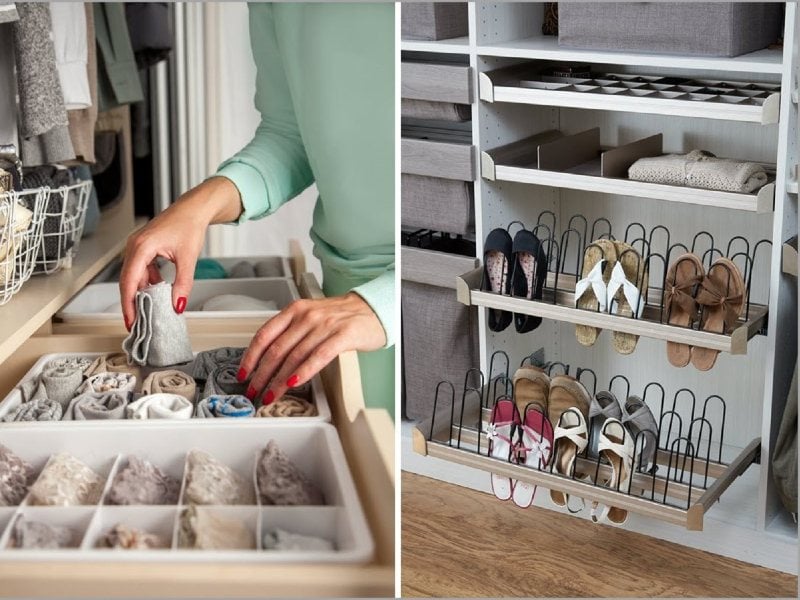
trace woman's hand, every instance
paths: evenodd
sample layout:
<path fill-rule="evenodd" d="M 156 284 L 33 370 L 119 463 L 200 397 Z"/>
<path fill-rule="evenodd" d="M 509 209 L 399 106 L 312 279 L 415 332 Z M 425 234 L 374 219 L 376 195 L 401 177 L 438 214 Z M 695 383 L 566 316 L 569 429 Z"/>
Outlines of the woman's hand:
<path fill-rule="evenodd" d="M 242 358 L 238 375 L 240 382 L 250 378 L 250 384 L 246 394 L 249 399 L 262 398 L 263 404 L 267 404 L 279 398 L 291 388 L 304 384 L 341 353 L 352 350 L 370 351 L 382 348 L 386 342 L 386 336 L 381 322 L 367 303 L 357 293 L 351 292 L 343 296 L 314 300 L 297 300 L 259 329 Z"/>
<path fill-rule="evenodd" d="M 140 230 L 128 238 L 119 284 L 123 316 L 126 327 L 129 331 L 135 319 L 135 295 L 137 290 L 162 280 L 154 259 L 160 256 L 173 262 L 176 266 L 176 276 L 173 287 L 173 307 L 178 314 L 184 311 L 192 287 L 195 265 L 203 246 L 206 230 L 210 224 L 234 221 L 241 212 L 241 202 L 237 188 L 229 179 L 215 176 L 189 191 Z"/>

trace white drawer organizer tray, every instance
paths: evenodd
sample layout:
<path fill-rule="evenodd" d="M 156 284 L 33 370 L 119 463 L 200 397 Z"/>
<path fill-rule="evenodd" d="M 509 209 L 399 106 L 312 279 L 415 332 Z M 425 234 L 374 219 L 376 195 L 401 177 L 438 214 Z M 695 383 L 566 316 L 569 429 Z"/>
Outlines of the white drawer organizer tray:
<path fill-rule="evenodd" d="M 286 278 L 198 280 L 194 282 L 185 313 L 186 319 L 239 318 L 270 318 L 299 297 L 297 287 L 291 279 Z M 58 320 L 68 323 L 107 321 L 121 322 L 122 318 L 118 283 L 108 283 L 90 284 L 55 315 Z M 228 294 L 245 295 L 261 300 L 276 302 L 277 310 L 200 311 L 205 302 L 214 297 Z"/>
<path fill-rule="evenodd" d="M 29 505 L 27 496 L 19 507 L 0 507 L 0 560 L 5 561 L 133 561 L 235 563 L 317 563 L 321 562 L 362 563 L 372 559 L 374 545 L 335 428 L 327 424 L 292 423 L 279 425 L 262 421 L 262 427 L 244 428 L 218 422 L 201 432 L 190 428 L 172 427 L 167 430 L 152 423 L 119 422 L 101 429 L 84 430 L 79 433 L 50 424 L 39 423 L 35 429 L 0 431 L 0 442 L 34 467 L 38 476 L 51 456 L 68 448 L 70 453 L 106 479 L 103 494 L 97 505 L 62 507 Z M 221 506 L 199 507 L 227 519 L 242 521 L 252 534 L 255 550 L 204 551 L 178 548 L 179 518 L 184 509 L 185 462 L 188 451 L 195 449 L 205 451 L 256 484 L 256 466 L 260 453 L 270 440 L 275 440 L 280 449 L 322 490 L 326 506 L 277 506 L 256 504 L 248 506 Z M 104 504 L 110 483 L 130 455 L 149 460 L 170 475 L 183 480 L 179 504 L 174 506 L 113 506 Z M 79 547 L 57 550 L 22 550 L 8 547 L 13 527 L 19 517 L 72 528 L 79 540 Z M 165 536 L 171 543 L 170 549 L 114 551 L 95 548 L 98 538 L 118 523 Z M 261 550 L 263 533 L 277 528 L 293 533 L 325 538 L 333 543 L 333 551 L 283 551 Z"/>
<path fill-rule="evenodd" d="M 318 415 L 313 417 L 266 417 L 239 418 L 235 421 L 241 426 L 248 426 L 268 422 L 280 425 L 290 422 L 331 422 L 331 412 L 320 376 L 316 375 L 311 381 L 311 398 L 317 409 Z M 17 385 L 0 403 L 0 428 L 21 428 L 28 429 L 41 427 L 41 422 L 3 422 L 2 418 L 19 406 L 22 401 L 22 397 Z M 83 356 L 95 358 L 103 353 L 90 353 L 76 352 L 63 354 L 47 354 L 40 357 L 23 378 L 20 383 L 34 379 L 38 377 L 47 363 L 55 358 L 67 356 Z M 187 420 L 137 420 L 136 424 L 152 423 L 158 425 L 186 426 L 199 425 L 204 427 L 219 422 L 219 418 L 194 418 Z M 62 428 L 97 428 L 106 426 L 110 423 L 116 424 L 128 422 L 127 420 L 88 420 L 84 421 L 59 421 L 54 424 Z M 173 367 L 165 367 L 150 370 L 150 372 L 158 370 L 166 370 Z"/>

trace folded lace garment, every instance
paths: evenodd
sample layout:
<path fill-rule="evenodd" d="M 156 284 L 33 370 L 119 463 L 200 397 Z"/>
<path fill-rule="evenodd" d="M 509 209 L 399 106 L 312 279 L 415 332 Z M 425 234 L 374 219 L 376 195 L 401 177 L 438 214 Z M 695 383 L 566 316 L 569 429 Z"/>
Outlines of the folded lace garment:
<path fill-rule="evenodd" d="M 242 521 L 221 516 L 211 509 L 207 509 L 191 506 L 181 513 L 179 531 L 179 547 L 188 549 L 213 550 L 255 549 L 255 536 Z"/>
<path fill-rule="evenodd" d="M 156 371 L 150 374 L 144 381 L 142 385 L 142 393 L 146 395 L 161 393 L 172 394 L 176 394 L 184 397 L 192 403 L 196 397 L 196 384 L 194 380 L 190 375 L 178 370 L 170 369 L 171 370 Z"/>
<path fill-rule="evenodd" d="M 29 491 L 30 504 L 39 505 L 66 506 L 95 504 L 99 500 L 104 483 L 104 479 L 81 461 L 67 453 L 59 453 L 51 457 Z"/>
<path fill-rule="evenodd" d="M 117 392 L 121 393 L 128 392 L 134 392 L 137 380 L 135 376 L 129 373 L 117 372 L 101 372 L 88 378 L 78 389 L 79 394 L 90 392 L 97 392 L 101 393 L 108 392 Z"/>
<path fill-rule="evenodd" d="M 125 410 L 131 396 L 131 392 L 121 392 L 111 391 L 109 392 L 85 392 L 75 397 L 61 419 L 65 421 L 74 420 L 117 420 L 125 418 Z"/>
<path fill-rule="evenodd" d="M 53 549 L 77 547 L 80 541 L 73 530 L 66 527 L 47 524 L 42 522 L 26 520 L 20 517 L 15 524 L 12 535 L 11 542 L 13 547 L 21 549 Z"/>
<path fill-rule="evenodd" d="M 263 504 L 278 505 L 325 505 L 323 494 L 315 484 L 281 451 L 274 440 L 270 440 L 266 447 L 260 455 L 257 466 L 257 483 Z"/>
<path fill-rule="evenodd" d="M 180 481 L 166 474 L 155 465 L 148 461 L 135 456 L 130 456 L 126 465 L 119 470 L 113 480 L 106 497 L 106 504 L 123 505 L 171 505 L 177 503 L 180 490 Z"/>
<path fill-rule="evenodd" d="M 244 395 L 248 386 L 248 382 L 239 382 L 237 378 L 237 374 L 239 370 L 239 365 L 235 363 L 229 363 L 227 364 L 219 365 L 210 372 L 206 381 L 203 392 L 203 397 L 208 397 L 214 395 Z"/>
<path fill-rule="evenodd" d="M 22 403 L 3 418 L 4 422 L 41 421 L 60 421 L 62 417 L 64 410 L 62 406 L 59 402 L 45 398 L 41 398 Z"/>
<path fill-rule="evenodd" d="M 277 311 L 278 309 L 276 302 L 272 300 L 264 300 L 247 295 L 237 294 L 222 294 L 211 298 L 204 302 L 201 308 L 202 311 Z"/>
<path fill-rule="evenodd" d="M 96 546 L 98 548 L 133 550 L 164 549 L 169 547 L 168 542 L 161 536 L 147 532 L 122 524 L 117 524 L 98 539 Z"/>
<path fill-rule="evenodd" d="M 136 318 L 130 334 L 123 342 L 123 348 L 130 362 L 143 366 L 165 367 L 192 361 L 193 356 L 184 315 L 180 315 L 175 312 L 172 302 L 172 284 L 161 282 L 137 292 L 135 301 L 136 305 Z"/>
<path fill-rule="evenodd" d="M 8 448 L 0 444 L 0 506 L 16 506 L 21 503 L 35 477 L 35 473 L 33 467 L 22 459 Z"/>
<path fill-rule="evenodd" d="M 191 450 L 187 458 L 187 471 L 184 503 L 189 503 L 203 505 L 240 505 L 255 504 L 255 497 L 251 482 L 246 480 L 230 468 L 203 451 Z"/>
<path fill-rule="evenodd" d="M 191 419 L 194 411 L 194 405 L 183 396 L 176 394 L 158 393 L 144 396 L 129 404 L 126 409 L 126 415 L 128 419 L 158 419 L 181 420 Z"/>
<path fill-rule="evenodd" d="M 133 364 L 129 364 L 127 357 L 124 353 L 112 353 L 97 357 L 85 370 L 84 375 L 88 377 L 106 372 L 115 373 L 128 373 L 136 377 L 137 383 L 141 383 L 144 379 L 144 375 L 140 366 Z"/>
<path fill-rule="evenodd" d="M 233 364 L 237 365 L 237 369 L 246 348 L 234 347 L 223 347 L 216 349 L 198 352 L 192 363 L 185 368 L 180 368 L 188 373 L 196 380 L 204 381 L 208 379 L 210 373 L 216 368 L 223 365 Z"/>
<path fill-rule="evenodd" d="M 303 535 L 289 532 L 279 529 L 272 531 L 268 531 L 263 535 L 262 546 L 264 550 L 285 551 L 332 551 L 335 549 L 333 543 L 328 540 L 319 537 Z"/>
<path fill-rule="evenodd" d="M 662 184 L 741 193 L 752 193 L 767 183 L 768 177 L 763 166 L 757 163 L 728 159 L 718 158 L 706 151 L 694 150 L 684 155 L 673 154 L 638 159 L 629 169 L 629 178 L 634 180 Z"/>
<path fill-rule="evenodd" d="M 240 395 L 213 395 L 199 401 L 194 415 L 199 418 L 242 418 L 253 417 L 255 413 L 255 407 L 249 399 Z"/>
<path fill-rule="evenodd" d="M 231 278 L 254 278 L 256 275 L 254 267 L 249 261 L 239 261 L 229 270 L 228 277 Z"/>
<path fill-rule="evenodd" d="M 288 395 L 285 395 L 278 400 L 259 408 L 256 414 L 257 417 L 311 417 L 319 415 L 316 408 L 311 402 L 304 399 Z"/>

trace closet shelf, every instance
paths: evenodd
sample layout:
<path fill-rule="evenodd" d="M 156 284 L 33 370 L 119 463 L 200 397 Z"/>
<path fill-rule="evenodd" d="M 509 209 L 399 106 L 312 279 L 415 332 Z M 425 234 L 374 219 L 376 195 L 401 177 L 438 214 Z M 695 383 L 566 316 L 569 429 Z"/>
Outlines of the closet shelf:
<path fill-rule="evenodd" d="M 537 82 L 536 63 L 525 64 L 479 73 L 479 93 L 482 101 L 496 102 L 614 111 L 751 122 L 766 124 L 778 123 L 779 117 L 780 93 L 776 91 L 770 93 L 756 104 L 709 100 L 678 99 L 674 97 L 648 97 L 644 95 L 630 95 L 626 92 L 612 93 L 593 91 L 578 91 L 575 86 L 568 85 L 561 89 L 548 89 L 559 85 Z M 532 82 L 535 86 L 527 87 L 522 83 Z M 589 84 L 580 88 L 596 87 Z M 663 95 L 655 91 L 652 96 Z"/>
<path fill-rule="evenodd" d="M 147 221 L 139 218 L 135 221 L 121 210 L 122 206 L 117 206 L 103 213 L 95 233 L 81 241 L 80 248 L 72 262 L 72 267 L 50 275 L 33 276 L 12 299 L 9 303 L 0 308 L 0 364 L 12 356 L 18 347 L 49 321 L 58 310 L 124 249 L 128 235 Z"/>
<path fill-rule="evenodd" d="M 480 290 L 483 268 L 479 267 L 459 277 L 456 284 L 457 300 L 463 304 L 507 311 L 608 330 L 701 347 L 737 355 L 746 355 L 749 340 L 765 328 L 767 320 L 767 306 L 751 304 L 748 320 L 741 319 L 737 327 L 729 334 L 720 334 L 680 327 L 660 322 L 660 310 L 656 307 L 660 304 L 661 290 L 650 288 L 648 292 L 648 303 L 644 309 L 643 317 L 638 319 L 574 308 L 574 294 L 567 290 L 574 289 L 575 277 L 562 274 L 557 283 L 550 273 L 541 300 L 531 300 L 502 295 Z"/>
<path fill-rule="evenodd" d="M 591 130 L 581 134 L 559 138 L 547 137 L 548 133 L 555 134 L 559 132 L 546 132 L 491 150 L 481 152 L 481 176 L 487 180 L 513 182 L 643 198 L 761 213 L 773 212 L 775 185 L 773 174 L 768 183 L 752 194 L 641 182 L 626 178 L 627 169 L 637 158 L 661 153 L 661 136 L 658 135 L 605 151 L 599 147 L 599 130 L 596 148 L 589 142 L 583 157 L 577 157 L 576 147 L 578 140 L 595 131 Z M 568 141 L 567 152 L 559 156 L 557 150 L 549 158 L 560 163 L 559 170 L 539 168 L 542 152 L 555 143 L 542 143 L 544 139 L 550 139 L 563 146 Z M 650 146 L 649 151 L 642 151 L 646 145 Z"/>
<path fill-rule="evenodd" d="M 467 35 L 462 37 L 434 41 L 416 40 L 401 40 L 400 45 L 401 51 L 412 51 L 438 53 L 459 54 L 469 54 L 469 39 Z"/>
<path fill-rule="evenodd" d="M 488 56 L 535 59 L 573 62 L 667 68 L 677 68 L 691 70 L 710 70 L 737 73 L 759 73 L 780 74 L 782 70 L 782 51 L 766 49 L 734 57 L 713 57 L 618 51 L 573 49 L 559 46 L 557 36 L 538 36 L 487 45 L 478 45 L 477 50 L 478 55 Z"/>
<path fill-rule="evenodd" d="M 593 501 L 615 507 L 650 518 L 684 527 L 688 530 L 702 531 L 705 514 L 738 477 L 758 458 L 760 451 L 760 439 L 753 439 L 729 464 L 698 458 L 692 461 L 690 482 L 703 477 L 707 470 L 708 477 L 714 480 L 706 487 L 686 484 L 684 476 L 669 478 L 670 455 L 662 449 L 658 452 L 656 461 L 662 472 L 668 472 L 668 477 L 637 472 L 632 478 L 630 494 L 596 485 L 591 481 L 584 481 L 564 476 L 545 468 L 537 469 L 488 456 L 488 445 L 483 438 L 491 415 L 491 408 L 482 408 L 481 429 L 463 423 L 477 423 L 477 407 L 461 411 L 462 403 L 452 408 L 441 407 L 432 418 L 421 422 L 414 428 L 412 436 L 413 449 L 417 454 L 437 458 L 568 494 L 583 499 L 587 505 Z M 576 472 L 595 473 L 602 478 L 610 473 L 609 465 L 597 465 L 596 460 L 579 457 L 576 461 Z M 659 496 L 669 498 L 670 503 L 658 501 Z M 677 460 L 672 456 L 673 466 Z"/>
<path fill-rule="evenodd" d="M 782 245 L 782 269 L 783 273 L 797 277 L 798 275 L 798 262 L 797 237 Z"/>

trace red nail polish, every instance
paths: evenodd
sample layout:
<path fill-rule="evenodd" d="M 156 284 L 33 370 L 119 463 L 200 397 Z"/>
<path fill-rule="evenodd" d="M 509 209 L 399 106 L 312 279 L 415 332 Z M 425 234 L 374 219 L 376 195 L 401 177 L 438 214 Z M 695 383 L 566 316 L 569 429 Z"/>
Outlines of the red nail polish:
<path fill-rule="evenodd" d="M 293 375 L 288 379 L 286 383 L 287 387 L 292 388 L 297 384 L 299 380 L 299 376 L 295 374 L 296 375 Z"/>
<path fill-rule="evenodd" d="M 131 330 L 131 325 L 128 321 L 127 318 L 124 318 L 124 324 L 128 332 L 132 331 Z"/>
<path fill-rule="evenodd" d="M 240 368 L 237 373 L 237 381 L 242 382 L 246 379 L 246 375 L 247 375 L 246 371 L 242 368 Z"/>
<path fill-rule="evenodd" d="M 263 399 L 263 405 L 267 405 L 273 402 L 275 397 L 274 391 L 268 390 L 264 396 Z"/>
<path fill-rule="evenodd" d="M 187 298 L 185 297 L 179 297 L 176 304 L 176 310 L 177 314 L 182 314 L 185 310 L 187 302 Z"/>
<path fill-rule="evenodd" d="M 254 387 L 250 386 L 246 391 L 245 395 L 249 400 L 253 400 L 255 397 L 257 393 L 257 391 Z"/>

